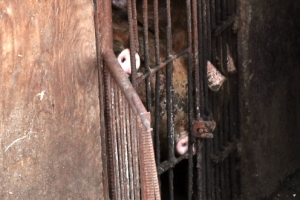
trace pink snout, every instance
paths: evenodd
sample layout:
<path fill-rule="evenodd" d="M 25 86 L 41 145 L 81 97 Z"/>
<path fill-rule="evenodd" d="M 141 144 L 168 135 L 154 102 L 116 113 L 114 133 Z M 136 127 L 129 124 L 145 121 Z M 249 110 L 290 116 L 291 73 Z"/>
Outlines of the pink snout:
<path fill-rule="evenodd" d="M 119 54 L 117 58 L 119 63 L 124 71 L 125 73 L 130 74 L 131 74 L 131 66 L 130 55 L 130 51 L 127 47 L 127 49 L 125 49 Z M 137 52 L 135 55 L 136 65 L 136 69 L 138 70 L 140 66 L 140 57 Z"/>
<path fill-rule="evenodd" d="M 176 150 L 179 155 L 182 155 L 186 153 L 187 151 L 188 153 L 188 135 L 187 135 L 183 136 L 183 137 L 179 139 L 178 143 L 176 145 Z M 195 153 L 195 148 L 193 143 L 193 156 Z"/>

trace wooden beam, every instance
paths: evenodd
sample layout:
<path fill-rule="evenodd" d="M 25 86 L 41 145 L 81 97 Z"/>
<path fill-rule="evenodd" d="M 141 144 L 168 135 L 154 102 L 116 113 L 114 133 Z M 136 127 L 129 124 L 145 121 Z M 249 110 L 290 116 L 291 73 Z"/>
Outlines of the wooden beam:
<path fill-rule="evenodd" d="M 102 168 L 98 81 L 98 76 L 95 46 L 95 38 L 92 0 L 30 0 L 26 1 L 12 0 L 0 0 L 0 143 L 0 199 L 65 199 L 69 198 L 80 199 L 100 199 L 103 192 L 102 177 Z"/>

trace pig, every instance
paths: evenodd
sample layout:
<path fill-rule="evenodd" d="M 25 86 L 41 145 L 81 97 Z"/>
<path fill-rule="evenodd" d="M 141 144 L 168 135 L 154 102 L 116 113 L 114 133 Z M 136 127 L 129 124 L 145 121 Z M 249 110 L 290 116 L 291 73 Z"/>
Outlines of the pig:
<path fill-rule="evenodd" d="M 131 67 L 130 54 L 130 50 L 127 48 L 125 49 L 119 54 L 117 58 L 120 65 L 126 74 L 127 73 L 129 76 L 131 73 Z M 136 67 L 137 71 L 138 70 L 140 66 L 140 57 L 137 52 L 135 55 Z"/>
<path fill-rule="evenodd" d="M 188 121 L 187 115 L 188 105 L 188 90 L 187 86 L 188 76 L 186 57 L 182 56 L 173 61 L 173 99 L 175 146 L 176 152 L 179 156 L 185 154 L 188 150 L 188 127 L 182 123 Z M 126 12 L 125 10 L 116 10 L 113 14 L 114 49 L 116 55 L 121 66 L 129 76 L 131 73 L 129 43 L 129 31 Z M 162 68 L 159 78 L 160 80 L 160 93 L 159 97 L 155 96 L 155 87 L 156 78 L 155 74 L 150 75 L 150 79 L 152 106 L 151 111 L 152 123 L 152 127 L 154 127 L 155 119 L 155 100 L 159 100 L 160 119 L 160 124 L 159 129 L 161 145 L 161 152 L 168 152 L 167 147 L 168 138 L 167 133 L 166 92 L 166 69 Z M 186 37 L 186 31 L 185 10 L 183 5 L 184 1 L 179 1 L 172 11 L 172 18 L 172 55 L 186 48 L 187 43 Z M 166 61 L 166 45 L 165 28 L 167 24 L 165 12 L 165 1 L 159 1 L 159 9 L 160 43 L 159 47 L 160 51 L 160 62 Z M 149 22 L 148 37 L 149 43 L 149 62 L 150 68 L 156 67 L 155 52 L 153 10 L 152 1 L 148 6 Z M 145 81 L 141 81 L 136 89 L 141 99 L 145 106 L 147 102 L 146 95 L 146 86 Z M 135 54 L 136 62 L 136 66 L 141 65 L 139 73 L 145 73 L 147 72 L 143 65 L 145 60 L 143 51 L 139 51 L 139 56 Z M 138 25 L 143 23 L 141 12 L 143 14 L 141 1 L 137 1 L 137 15 Z M 140 50 L 144 50 L 143 35 L 143 31 L 141 26 L 139 26 L 138 31 Z"/>

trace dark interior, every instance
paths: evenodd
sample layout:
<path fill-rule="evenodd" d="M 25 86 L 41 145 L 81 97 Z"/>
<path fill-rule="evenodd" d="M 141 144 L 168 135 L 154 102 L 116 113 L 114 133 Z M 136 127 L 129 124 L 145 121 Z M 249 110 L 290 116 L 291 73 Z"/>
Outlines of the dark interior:
<path fill-rule="evenodd" d="M 299 17 L 300 1 L 288 1 L 278 0 L 272 1 L 248 0 L 241 0 L 239 12 L 240 16 L 240 27 L 238 40 L 239 64 L 239 74 L 240 82 L 239 86 L 240 124 L 240 141 L 238 145 L 238 149 L 240 160 L 241 199 L 261 199 L 265 197 L 273 197 L 270 199 L 298 199 L 299 197 L 292 196 L 297 188 L 295 184 L 295 190 L 290 190 L 290 195 L 284 196 L 276 195 L 289 181 L 300 168 L 300 159 L 299 155 L 300 149 L 300 128 L 299 124 L 300 110 L 300 86 L 300 69 L 299 65 L 300 57 L 300 22 Z M 298 177 L 298 188 L 300 181 Z"/>

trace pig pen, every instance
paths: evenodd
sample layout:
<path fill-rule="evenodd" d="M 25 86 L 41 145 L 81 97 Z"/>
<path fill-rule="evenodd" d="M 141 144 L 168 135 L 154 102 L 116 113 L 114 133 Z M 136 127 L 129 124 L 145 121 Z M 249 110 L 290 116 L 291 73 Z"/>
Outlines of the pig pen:
<path fill-rule="evenodd" d="M 151 116 L 151 134 L 154 148 L 160 193 L 162 199 L 236 199 L 239 194 L 239 182 L 237 170 L 237 143 L 239 138 L 238 115 L 238 84 L 237 61 L 237 6 L 235 1 L 148 1 L 127 1 L 113 1 L 112 19 L 113 39 L 113 50 L 122 68 L 128 73 L 128 77 L 144 105 Z M 114 126 L 118 135 L 118 124 L 113 120 L 118 120 L 116 113 L 112 121 L 110 116 L 106 116 L 107 130 Z M 115 191 L 115 182 L 120 182 L 116 177 L 110 185 L 112 197 L 118 193 L 123 193 L 122 187 Z M 104 94 L 111 96 L 111 86 L 104 76 Z M 108 100 L 105 106 L 110 109 L 106 113 L 113 113 L 114 105 L 118 102 Z M 112 144 L 108 153 L 108 157 L 113 157 L 119 152 L 112 150 L 116 144 Z M 119 172 L 112 163 L 109 167 L 113 174 Z M 132 60 L 129 73 L 127 60 Z M 99 29 L 99 35 L 104 34 L 103 30 Z M 124 50 L 128 53 L 127 58 L 123 54 Z M 136 69 L 137 65 L 141 65 L 139 70 Z M 116 156 L 112 162 L 117 162 Z M 106 133 L 107 137 L 110 137 L 110 133 Z M 141 58 L 136 57 L 137 52 Z M 123 105 L 118 104 L 122 110 Z"/>
<path fill-rule="evenodd" d="M 300 4 L 296 2 L 287 3 L 279 0 L 274 3 L 256 1 L 217 1 L 147 1 L 127 2 L 127 10 L 116 4 L 113 11 L 114 30 L 114 50 L 116 57 L 124 48 L 130 48 L 133 52 L 130 59 L 134 59 L 134 52 L 140 53 L 142 64 L 140 74 L 136 73 L 134 64 L 130 78 L 143 103 L 151 114 L 153 131 L 152 135 L 155 151 L 155 156 L 162 199 L 282 199 L 295 198 L 295 190 L 291 190 L 290 196 L 280 196 L 280 187 L 285 188 L 286 180 L 295 174 L 299 168 L 298 150 L 298 126 L 299 107 L 298 66 L 299 24 L 296 11 Z M 189 151 L 181 156 L 176 150 L 178 141 L 176 134 L 182 130 L 188 132 Z M 225 82 L 220 81 L 216 87 L 212 86 L 214 81 L 210 75 L 210 66 L 208 61 L 226 78 Z M 184 128 L 180 125 L 182 117 L 186 122 Z M 129 18 L 125 23 L 121 18 L 125 16 Z M 208 130 L 198 127 L 202 123 Z M 123 28 L 124 23 L 133 27 Z M 214 121 L 217 126 L 212 128 Z"/>
<path fill-rule="evenodd" d="M 0 0 L 0 139 L 1 143 L 0 160 L 0 199 L 7 199 L 176 199 L 204 199 L 222 200 L 233 199 L 249 200 L 264 199 L 272 200 L 287 199 L 298 199 L 300 195 L 299 121 L 300 115 L 299 66 L 299 46 L 300 24 L 298 11 L 300 7 L 299 1 L 221 0 L 111 0 L 64 0 L 34 1 Z M 118 59 L 118 55 L 126 49 L 130 50 L 126 58 Z M 121 68 L 128 59 L 132 61 L 126 72 Z"/>

